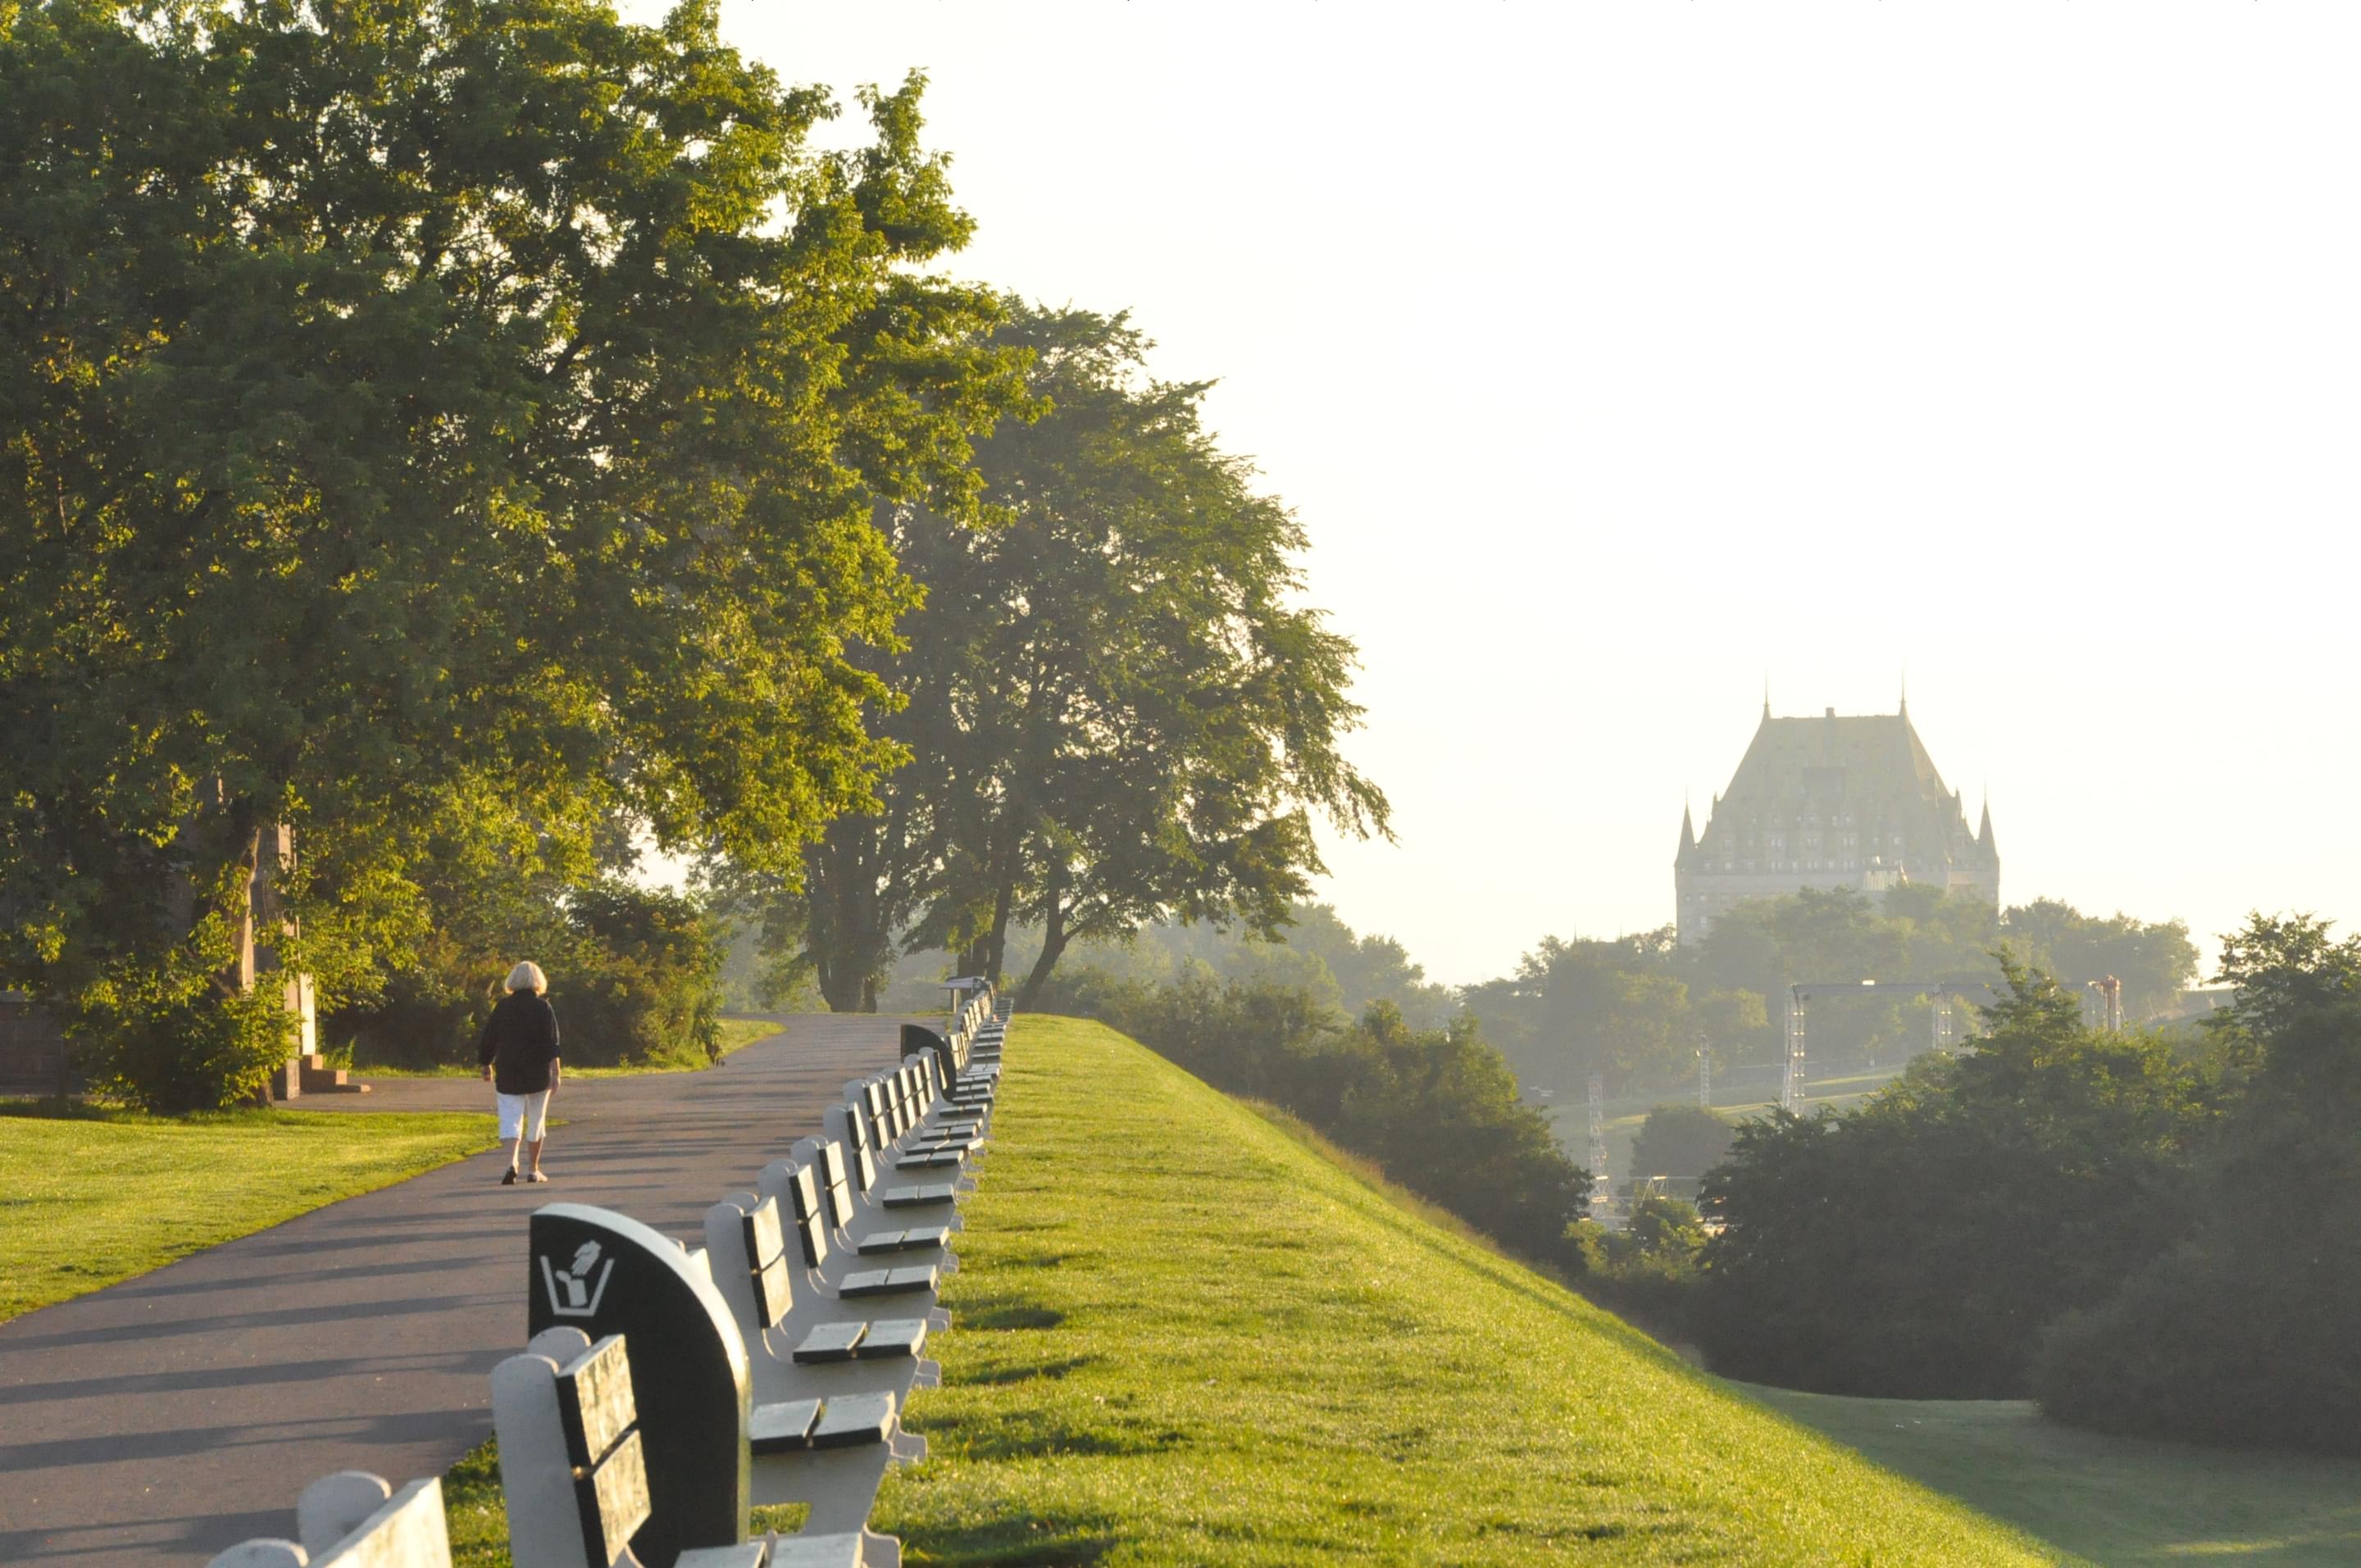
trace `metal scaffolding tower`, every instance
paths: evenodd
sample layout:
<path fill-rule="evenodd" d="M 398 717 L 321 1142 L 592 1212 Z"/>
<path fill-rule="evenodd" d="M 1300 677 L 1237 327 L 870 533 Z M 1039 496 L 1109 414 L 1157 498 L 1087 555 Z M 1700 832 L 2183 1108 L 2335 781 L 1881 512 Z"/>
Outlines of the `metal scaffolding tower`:
<path fill-rule="evenodd" d="M 1791 987 L 1786 1014 L 1786 1058 L 1780 1102 L 1782 1109 L 1799 1114 L 1806 1095 L 1806 1029 L 1805 1003 L 1801 987 Z"/>
<path fill-rule="evenodd" d="M 1698 1060 L 1698 1102 L 1701 1109 L 1710 1111 L 1712 1104 L 1711 1074 L 1711 1058 L 1709 1048 L 1701 1045 L 1697 1053 Z"/>
<path fill-rule="evenodd" d="M 1588 1079 L 1588 1158 L 1591 1184 L 1589 1205 L 1592 1218 L 1603 1224 L 1607 1220 L 1611 1203 L 1611 1185 L 1604 1132 L 1603 1080 L 1602 1075 L 1593 1074 Z"/>

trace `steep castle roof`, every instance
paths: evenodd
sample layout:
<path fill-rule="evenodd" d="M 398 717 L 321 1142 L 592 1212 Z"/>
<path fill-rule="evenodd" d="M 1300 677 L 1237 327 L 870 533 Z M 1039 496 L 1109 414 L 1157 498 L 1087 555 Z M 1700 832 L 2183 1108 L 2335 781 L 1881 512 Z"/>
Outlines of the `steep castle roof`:
<path fill-rule="evenodd" d="M 1726 791 L 1693 843 L 1685 813 L 1684 849 L 1675 864 L 1697 872 L 1747 874 L 1854 873 L 1856 886 L 1872 872 L 1946 884 L 1961 876 L 1993 885 L 1997 867 L 1988 805 L 1980 831 L 1970 832 L 1959 795 L 1946 784 L 1903 707 L 1894 715 L 1839 716 L 1831 708 L 1817 718 L 1764 715 Z"/>
<path fill-rule="evenodd" d="M 1855 800 L 1875 799 L 1894 804 L 1911 799 L 1938 805 L 1954 799 L 1905 712 L 1891 715 L 1838 716 L 1831 708 L 1819 718 L 1773 718 L 1767 710 L 1720 803 L 1724 809 L 1742 803 L 1750 808 L 1823 794 L 1838 784 Z M 1840 770 L 1841 780 L 1824 776 Z"/>

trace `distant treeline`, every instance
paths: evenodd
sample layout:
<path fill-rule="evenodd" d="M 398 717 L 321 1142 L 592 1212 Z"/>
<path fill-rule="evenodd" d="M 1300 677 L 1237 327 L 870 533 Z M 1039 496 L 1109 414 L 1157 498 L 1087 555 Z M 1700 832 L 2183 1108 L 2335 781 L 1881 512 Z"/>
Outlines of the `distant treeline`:
<path fill-rule="evenodd" d="M 1873 897 L 1851 890 L 1815 891 L 1741 905 L 1721 918 L 1703 943 L 1680 948 L 1670 927 L 1610 938 L 1544 938 L 1507 974 L 1462 988 L 1433 982 L 1398 939 L 1356 934 L 1329 905 L 1298 902 L 1272 939 L 1206 924 L 1149 923 L 1129 940 L 1079 941 L 1066 950 L 1051 996 L 1082 994 L 1111 982 L 1170 984 L 1198 968 L 1220 981 L 1301 988 L 1317 1003 L 1354 1017 L 1377 1002 L 1393 1005 L 1413 1027 L 1434 1028 L 1462 1012 L 1472 1014 L 1528 1088 L 1578 1091 L 1589 1073 L 1601 1073 L 1612 1096 L 1670 1091 L 1693 1079 L 1698 1047 L 1709 1048 L 1718 1069 L 1780 1061 L 1784 991 L 1790 983 L 1875 978 L 2002 982 L 1999 949 L 2069 981 L 2113 976 L 2121 981 L 2126 1017 L 2138 1021 L 2171 1013 L 2197 975 L 2197 953 L 2183 922 L 2088 916 L 2063 902 L 2044 899 L 1997 913 L 1979 899 L 1905 887 Z M 1817 1000 L 1811 1018 L 1813 1059 L 1821 1067 L 1898 1061 L 1927 1048 L 1933 1035 L 1927 999 Z M 951 955 L 924 951 L 903 959 L 884 990 L 889 1008 L 932 1006 Z M 1007 942 L 1011 964 L 1030 968 L 1039 950 L 1038 932 L 1017 930 Z M 1977 1027 L 1973 1012 L 1959 1010 L 1961 1029 Z"/>

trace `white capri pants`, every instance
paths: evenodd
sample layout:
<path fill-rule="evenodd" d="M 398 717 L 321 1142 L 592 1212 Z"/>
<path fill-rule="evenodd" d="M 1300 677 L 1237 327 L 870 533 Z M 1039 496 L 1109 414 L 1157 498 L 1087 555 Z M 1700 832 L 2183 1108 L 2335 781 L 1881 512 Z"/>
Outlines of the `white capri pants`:
<path fill-rule="evenodd" d="M 496 1093 L 500 1135 L 502 1140 L 513 1140 L 521 1135 L 530 1144 L 543 1141 L 550 1091 L 545 1090 L 527 1094 Z"/>

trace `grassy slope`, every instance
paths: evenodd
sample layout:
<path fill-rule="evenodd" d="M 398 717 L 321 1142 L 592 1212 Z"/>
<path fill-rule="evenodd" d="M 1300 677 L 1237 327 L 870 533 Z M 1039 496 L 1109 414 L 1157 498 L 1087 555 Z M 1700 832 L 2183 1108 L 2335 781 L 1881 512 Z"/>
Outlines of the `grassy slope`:
<path fill-rule="evenodd" d="M 349 1119 L 258 1110 L 168 1119 L 126 1113 L 29 1114 L 11 1104 L 0 1118 L 0 1320 L 104 1286 L 346 1197 L 371 1190 L 490 1146 L 490 1122 L 482 1115 L 388 1113 Z M 54 1238 L 69 1232 L 78 1239 L 71 1259 L 57 1251 Z"/>
<path fill-rule="evenodd" d="M 2006 1564 L 2056 1560 L 2021 1536 L 1898 1478 L 1749 1401 L 1554 1285 L 1419 1218 L 1268 1123 L 1097 1025 L 1030 1017 L 1016 1024 L 994 1149 L 944 1295 L 959 1330 L 938 1342 L 947 1386 L 917 1396 L 910 1418 L 934 1445 L 929 1464 L 891 1476 L 875 1518 L 907 1541 L 912 1563 L 1404 1564 L 1582 1563 Z"/>
<path fill-rule="evenodd" d="M 2056 1545 L 2113 1568 L 2221 1559 L 2274 1568 L 2316 1568 L 2361 1563 L 2361 1462 L 2313 1456 L 2230 1453 L 2111 1437 L 2046 1424 L 2026 1401 L 1920 1401 L 1850 1398 L 1758 1388 L 1764 1400 L 1928 1486 L 1955 1495 Z"/>

